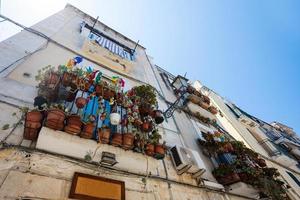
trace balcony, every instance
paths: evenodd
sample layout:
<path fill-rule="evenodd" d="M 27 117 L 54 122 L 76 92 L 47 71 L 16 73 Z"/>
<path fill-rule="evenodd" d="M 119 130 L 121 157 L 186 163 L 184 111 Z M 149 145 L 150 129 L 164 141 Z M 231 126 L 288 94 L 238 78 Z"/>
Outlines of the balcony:
<path fill-rule="evenodd" d="M 242 142 L 235 141 L 231 141 L 223 134 L 219 132 L 213 133 L 203 133 L 204 140 L 200 139 L 199 142 L 204 154 L 210 157 L 216 168 L 212 172 L 219 183 L 226 186 L 232 192 L 238 194 L 243 193 L 252 198 L 258 198 L 258 191 L 260 191 L 269 198 L 281 196 L 285 196 L 285 192 L 281 181 L 277 179 L 278 175 L 277 169 L 273 168 L 268 168 L 264 159 L 260 158 L 258 154 L 245 146 Z M 279 193 L 275 194 L 270 188 L 275 188 Z"/>
<path fill-rule="evenodd" d="M 164 121 L 162 113 L 157 106 L 156 93 L 153 87 L 149 85 L 144 85 L 136 86 L 124 92 L 125 81 L 121 78 L 116 76 L 112 77 L 105 76 L 98 70 L 94 70 L 90 67 L 84 69 L 75 66 L 83 60 L 79 56 L 69 60 L 66 66 L 61 64 L 57 69 L 50 66 L 46 67 L 38 73 L 37 78 L 39 82 L 38 89 L 38 95 L 34 100 L 35 109 L 24 112 L 25 123 L 24 128 L 24 139 L 36 140 L 41 129 L 46 130 L 45 126 L 56 131 L 63 131 L 73 136 L 79 137 L 83 139 L 104 144 L 108 144 L 128 150 L 132 150 L 136 152 L 144 153 L 149 156 L 158 159 L 164 159 L 166 149 L 164 144 L 160 141 L 161 137 L 157 125 Z M 80 149 L 85 147 L 75 147 Z"/>

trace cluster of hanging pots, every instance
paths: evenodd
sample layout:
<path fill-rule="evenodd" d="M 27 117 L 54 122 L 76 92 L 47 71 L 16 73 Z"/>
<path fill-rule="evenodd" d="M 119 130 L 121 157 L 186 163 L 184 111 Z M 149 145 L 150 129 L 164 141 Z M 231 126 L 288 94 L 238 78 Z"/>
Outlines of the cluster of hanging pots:
<path fill-rule="evenodd" d="M 121 147 L 126 150 L 130 150 L 140 146 L 146 154 L 158 158 L 163 158 L 165 154 L 165 146 L 158 143 L 153 144 L 142 139 L 127 126 L 133 126 L 137 132 L 141 132 L 146 135 L 151 133 L 156 127 L 156 126 L 164 121 L 163 113 L 152 105 L 138 98 L 131 92 L 123 92 L 122 78 L 115 78 L 115 86 L 105 81 L 100 81 L 102 74 L 97 69 L 96 71 L 90 70 L 88 73 L 68 70 L 66 66 L 59 66 L 60 70 L 47 72 L 45 77 L 39 84 L 38 97 L 44 99 L 49 108 L 42 111 L 31 111 L 26 113 L 24 129 L 24 138 L 32 140 L 36 140 L 39 132 L 43 125 L 54 130 L 58 130 L 87 139 L 97 139 L 98 142 L 105 144 L 110 144 L 117 147 Z M 103 111 L 91 116 L 87 119 L 83 117 L 83 111 L 87 106 L 92 97 L 90 96 L 96 96 L 100 107 L 100 101 L 110 104 L 113 109 L 109 112 Z M 51 105 L 62 101 L 66 104 L 71 104 L 71 110 L 60 109 Z M 109 120 L 109 122 L 98 127 L 98 118 L 101 120 Z M 126 112 L 126 116 L 121 114 L 115 108 L 120 108 Z M 78 108 L 77 112 L 72 112 L 72 107 Z M 42 105 L 34 105 L 40 109 Z M 121 126 L 121 129 L 113 128 Z M 82 94 L 88 94 L 88 97 Z M 124 131 L 125 127 L 127 131 Z"/>

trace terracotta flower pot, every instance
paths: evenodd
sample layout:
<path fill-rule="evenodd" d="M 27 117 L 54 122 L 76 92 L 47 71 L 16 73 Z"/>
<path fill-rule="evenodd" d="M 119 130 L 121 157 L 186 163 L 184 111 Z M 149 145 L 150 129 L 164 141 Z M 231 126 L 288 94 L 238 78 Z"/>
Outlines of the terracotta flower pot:
<path fill-rule="evenodd" d="M 105 143 L 103 144 L 107 144 L 109 143 L 110 135 L 111 133 L 109 128 L 99 128 L 98 131 L 98 142 Z"/>
<path fill-rule="evenodd" d="M 36 125 L 32 127 L 35 127 L 33 128 L 30 126 L 33 124 L 26 124 L 24 128 L 23 138 L 29 140 L 37 140 L 40 129 L 39 127 L 38 129 Z M 38 126 L 41 127 L 41 124 Z"/>
<path fill-rule="evenodd" d="M 267 166 L 265 160 L 261 158 L 258 158 L 256 161 L 257 164 L 261 167 L 266 167 Z"/>
<path fill-rule="evenodd" d="M 80 137 L 87 139 L 91 139 L 93 137 L 93 133 L 95 128 L 95 125 L 92 123 L 86 123 L 85 125 L 84 123 L 83 130 L 80 134 Z"/>
<path fill-rule="evenodd" d="M 209 105 L 210 103 L 210 98 L 208 96 L 202 95 L 202 97 L 203 101 Z"/>
<path fill-rule="evenodd" d="M 65 132 L 76 135 L 80 134 L 81 130 L 82 123 L 81 120 L 80 116 L 76 115 L 71 115 L 67 117 L 67 126 L 64 128 Z"/>
<path fill-rule="evenodd" d="M 26 115 L 26 121 L 39 122 L 42 120 L 43 116 L 40 111 L 29 111 L 31 112 L 27 112 Z"/>
<path fill-rule="evenodd" d="M 187 88 L 187 92 L 191 94 L 193 94 L 195 90 L 195 88 L 189 85 Z"/>
<path fill-rule="evenodd" d="M 216 115 L 218 112 L 217 108 L 213 106 L 211 106 L 207 109 L 213 114 Z"/>
<path fill-rule="evenodd" d="M 123 136 L 123 146 L 122 144 L 123 149 L 127 150 L 132 149 L 134 145 L 133 146 L 134 140 L 134 135 L 131 133 L 125 133 Z"/>
<path fill-rule="evenodd" d="M 201 98 L 193 94 L 191 94 L 188 96 L 188 100 L 195 104 L 199 104 L 201 100 Z"/>
<path fill-rule="evenodd" d="M 50 72 L 49 76 L 48 76 L 46 81 L 46 85 L 49 89 L 53 89 L 57 87 L 59 83 L 60 79 L 59 75 L 58 74 L 54 72 Z"/>
<path fill-rule="evenodd" d="M 241 180 L 238 174 L 236 173 L 230 173 L 232 174 L 228 174 L 224 176 L 216 177 L 217 181 L 223 185 L 229 185 L 240 181 Z"/>
<path fill-rule="evenodd" d="M 141 126 L 142 131 L 146 132 L 150 132 L 152 130 L 152 126 L 150 122 L 143 122 L 143 124 Z"/>
<path fill-rule="evenodd" d="M 148 143 L 147 145 L 146 143 L 146 147 L 145 149 L 146 151 L 145 150 L 146 155 L 151 156 L 153 156 L 155 152 L 155 146 L 152 144 Z"/>
<path fill-rule="evenodd" d="M 122 134 L 120 133 L 114 133 L 113 136 L 111 144 L 114 146 L 119 147 L 123 146 L 122 145 Z"/>
<path fill-rule="evenodd" d="M 209 108 L 209 104 L 203 101 L 200 101 L 198 105 L 204 109 L 207 110 Z"/>
<path fill-rule="evenodd" d="M 62 82 L 63 86 L 65 86 L 66 87 L 70 85 L 71 81 L 71 73 L 67 72 L 64 72 L 62 78 Z"/>
<path fill-rule="evenodd" d="M 53 110 L 49 110 L 47 116 L 45 125 L 50 128 L 54 129 L 55 130 L 62 130 L 64 127 L 65 114 L 62 110 L 56 109 L 51 109 Z"/>
<path fill-rule="evenodd" d="M 87 99 L 83 97 L 79 97 L 77 98 L 75 103 L 76 103 L 77 108 L 82 109 L 87 103 Z"/>
<path fill-rule="evenodd" d="M 157 159 L 161 159 L 164 158 L 165 154 L 165 148 L 162 144 L 159 144 L 155 145 L 155 153 L 154 157 Z"/>
<path fill-rule="evenodd" d="M 163 114 L 161 110 L 154 110 L 151 115 L 152 117 L 153 118 L 154 118 L 156 124 L 161 124 L 164 120 Z"/>

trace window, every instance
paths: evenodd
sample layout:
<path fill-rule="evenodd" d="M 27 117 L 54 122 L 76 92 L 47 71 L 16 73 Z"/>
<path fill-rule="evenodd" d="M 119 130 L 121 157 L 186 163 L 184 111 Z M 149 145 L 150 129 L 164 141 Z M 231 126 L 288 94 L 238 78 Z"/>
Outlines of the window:
<path fill-rule="evenodd" d="M 288 171 L 285 172 L 296 182 L 299 187 L 300 185 L 300 181 L 296 178 L 298 177 L 293 176 L 295 175 Z"/>
<path fill-rule="evenodd" d="M 121 58 L 126 59 L 132 61 L 135 59 L 134 56 L 134 50 L 122 44 L 116 40 L 106 35 L 100 31 L 96 29 L 93 29 L 93 27 L 88 25 L 88 24 L 83 22 L 81 25 L 81 27 L 80 32 L 83 33 L 83 32 L 88 33 L 88 37 L 89 39 L 94 41 L 102 47 L 105 48 L 116 55 L 120 56 Z"/>

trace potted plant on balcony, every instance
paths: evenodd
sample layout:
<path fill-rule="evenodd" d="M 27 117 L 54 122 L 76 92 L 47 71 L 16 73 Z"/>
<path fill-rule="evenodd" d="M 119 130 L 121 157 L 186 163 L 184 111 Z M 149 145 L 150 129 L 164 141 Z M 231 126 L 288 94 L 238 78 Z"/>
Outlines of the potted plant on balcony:
<path fill-rule="evenodd" d="M 153 110 L 151 114 L 151 116 L 155 121 L 156 124 L 160 124 L 164 121 L 163 112 L 160 110 Z"/>
<path fill-rule="evenodd" d="M 153 143 L 155 147 L 154 151 L 154 155 L 153 156 L 157 159 L 163 159 L 165 155 L 165 149 L 166 151 L 165 142 L 163 144 L 159 143 L 160 138 L 161 140 L 161 135 L 159 134 L 158 129 L 155 129 L 149 137 L 150 137 L 152 145 Z"/>
<path fill-rule="evenodd" d="M 223 164 L 221 164 L 218 168 L 214 169 L 212 173 L 216 177 L 217 181 L 223 185 L 227 185 L 235 183 L 240 181 L 240 177 L 238 175 L 234 170 L 232 166 Z"/>
<path fill-rule="evenodd" d="M 131 124 L 130 123 L 127 127 L 127 129 L 126 133 L 123 134 L 123 143 L 122 145 L 123 149 L 127 150 L 132 149 L 133 149 L 134 145 L 134 138 L 136 134 L 136 130 L 133 129 Z"/>
<path fill-rule="evenodd" d="M 121 127 L 121 125 L 118 125 L 117 128 L 117 132 L 113 133 L 111 144 L 112 145 L 117 147 L 121 147 L 123 142 L 122 132 Z"/>
<path fill-rule="evenodd" d="M 96 126 L 95 123 L 96 117 L 94 115 L 90 115 L 89 118 L 89 119 L 87 122 L 83 122 L 83 129 L 81 133 L 80 132 L 80 137 L 87 139 L 91 139 L 93 136 L 94 131 Z"/>
<path fill-rule="evenodd" d="M 213 106 L 209 106 L 211 107 L 208 107 L 208 109 L 212 114 L 216 115 L 218 112 L 217 108 Z"/>
<path fill-rule="evenodd" d="M 151 112 L 152 111 L 152 107 L 157 103 L 155 90 L 154 89 L 152 86 L 148 85 L 140 85 L 142 86 L 137 86 L 131 89 L 133 90 L 128 94 L 131 94 L 131 97 L 137 102 L 139 107 L 139 111 L 140 115 L 144 116 L 148 116 Z"/>
<path fill-rule="evenodd" d="M 75 114 L 74 114 L 67 116 L 66 122 L 67 121 L 66 125 L 64 129 L 64 131 L 70 134 L 77 135 L 79 135 L 81 131 L 81 128 L 82 124 L 80 116 Z"/>
<path fill-rule="evenodd" d="M 105 125 L 103 127 L 98 129 L 98 142 L 105 144 L 108 144 L 109 143 L 111 131 L 109 127 Z"/>
<path fill-rule="evenodd" d="M 77 107 L 77 108 L 81 109 L 85 107 L 84 106 L 88 103 L 88 100 L 86 98 L 82 97 L 77 97 L 75 103 Z"/>
<path fill-rule="evenodd" d="M 141 130 L 144 132 L 149 132 L 151 131 L 153 127 L 152 123 L 152 119 L 149 117 L 145 117 L 141 126 Z"/>
<path fill-rule="evenodd" d="M 187 98 L 188 100 L 195 104 L 199 104 L 201 100 L 202 99 L 194 94 L 190 94 Z"/>
<path fill-rule="evenodd" d="M 50 110 L 48 110 L 45 124 L 46 126 L 55 130 L 63 130 L 64 126 L 64 122 L 66 117 L 64 110 L 64 106 L 59 104 L 52 104 Z"/>
<path fill-rule="evenodd" d="M 28 111 L 28 108 L 23 108 L 25 109 L 21 109 L 22 114 L 21 118 L 22 120 L 24 115 L 25 115 L 24 132 L 23 136 L 25 139 L 32 140 L 36 140 L 38 136 L 39 131 L 42 125 L 43 118 L 43 114 L 40 111 L 36 110 Z"/>

